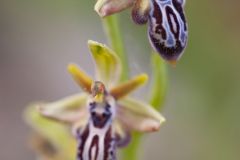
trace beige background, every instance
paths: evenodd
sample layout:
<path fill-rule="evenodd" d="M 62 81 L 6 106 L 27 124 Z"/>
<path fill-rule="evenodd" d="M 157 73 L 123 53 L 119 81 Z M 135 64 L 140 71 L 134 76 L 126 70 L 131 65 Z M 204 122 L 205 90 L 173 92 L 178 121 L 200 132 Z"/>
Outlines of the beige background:
<path fill-rule="evenodd" d="M 240 56 L 240 20 L 240 2 L 236 0 L 188 0 L 186 10 L 189 23 L 189 43 L 184 55 L 176 68 L 169 67 L 169 91 L 163 113 L 167 119 L 167 123 L 162 128 L 160 132 L 146 136 L 143 149 L 144 156 L 140 159 L 157 160 L 239 160 L 240 136 L 239 114 L 240 110 L 240 76 L 239 72 L 240 66 L 239 60 Z M 27 148 L 27 138 L 30 130 L 23 121 L 22 112 L 28 103 L 37 100 L 46 100 L 51 101 L 79 91 L 78 87 L 72 80 L 66 71 L 66 65 L 70 62 L 76 62 L 93 75 L 93 63 L 89 54 L 86 43 L 89 38 L 101 42 L 106 42 L 99 18 L 93 10 L 94 1 L 72 0 L 20 0 L 0 0 L 0 143 L 0 160 L 27 160 L 34 159 L 34 154 Z M 150 73 L 149 64 L 149 54 L 150 48 L 146 34 L 146 26 L 137 26 L 131 21 L 129 11 L 125 11 L 121 16 L 122 27 L 130 63 L 132 75 L 145 71 Z M 145 97 L 143 88 L 136 96 Z"/>

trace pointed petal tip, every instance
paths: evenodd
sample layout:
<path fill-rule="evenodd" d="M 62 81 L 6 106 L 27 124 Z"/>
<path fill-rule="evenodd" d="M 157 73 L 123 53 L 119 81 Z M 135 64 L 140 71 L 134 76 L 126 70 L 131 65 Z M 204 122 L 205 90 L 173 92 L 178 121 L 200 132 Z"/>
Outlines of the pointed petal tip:
<path fill-rule="evenodd" d="M 96 43 L 96 41 L 90 40 L 88 40 L 87 43 L 89 44 Z"/>
<path fill-rule="evenodd" d="M 88 40 L 87 44 L 88 43 L 89 50 L 90 49 L 92 52 L 94 48 L 95 50 L 98 46 L 99 50 L 100 48 L 103 49 L 108 50 L 108 52 L 113 52 L 113 50 L 111 49 L 106 45 L 102 43 L 92 40 Z"/>
<path fill-rule="evenodd" d="M 138 78 L 139 83 L 142 84 L 143 84 L 148 81 L 148 75 L 146 74 L 140 74 Z"/>
<path fill-rule="evenodd" d="M 152 121 L 151 127 L 147 128 L 149 129 L 145 131 L 150 132 L 155 132 L 159 130 L 161 125 L 160 124 L 156 122 L 155 125 Z"/>
<path fill-rule="evenodd" d="M 90 40 L 88 40 L 88 46 L 90 50 L 93 54 L 96 53 L 98 53 L 100 48 L 101 50 L 102 48 L 106 49 L 106 48 L 110 50 L 107 46 L 103 44 L 96 41 Z"/>
<path fill-rule="evenodd" d="M 155 121 L 155 125 L 152 121 L 151 124 L 150 126 L 149 124 L 149 128 L 145 131 L 150 132 L 154 132 L 159 131 L 160 128 L 165 121 L 166 121 L 164 117 L 161 117 L 161 120 L 157 121 Z"/>
<path fill-rule="evenodd" d="M 137 76 L 124 83 L 121 84 L 115 87 L 110 90 L 110 94 L 116 99 L 120 99 L 120 98 L 124 97 L 144 84 L 148 79 L 148 75 L 146 74 L 141 74 Z"/>
<path fill-rule="evenodd" d="M 117 13 L 123 10 L 132 6 L 133 6 L 135 0 L 120 0 L 122 1 L 116 0 L 98 0 L 94 7 L 94 9 L 98 14 L 101 17 L 103 17 L 111 15 L 115 13 Z"/>
<path fill-rule="evenodd" d="M 171 66 L 175 68 L 177 64 L 177 60 L 172 60 L 168 61 Z"/>
<path fill-rule="evenodd" d="M 95 48 L 96 47 L 100 47 L 104 45 L 96 41 L 90 40 L 88 40 L 88 47 L 92 53 L 93 51 Z"/>
<path fill-rule="evenodd" d="M 101 18 L 103 18 L 112 14 L 116 12 L 115 10 L 116 8 L 116 4 L 109 2 L 106 1 L 108 0 L 98 0 L 94 7 L 94 9 Z"/>
<path fill-rule="evenodd" d="M 84 76 L 83 72 L 77 67 L 79 66 L 73 63 L 70 63 L 69 65 L 68 63 L 67 70 L 75 79 L 77 76 L 81 76 L 80 77 Z"/>
<path fill-rule="evenodd" d="M 98 42 L 93 40 L 88 40 L 88 42 L 87 42 L 89 47 L 96 45 L 102 45 Z"/>
<path fill-rule="evenodd" d="M 43 105 L 46 103 L 42 102 L 41 103 L 39 102 L 35 104 L 34 103 L 34 107 L 37 112 L 41 114 L 39 115 L 45 116 L 43 117 L 48 117 L 51 113 L 51 109 L 50 112 L 48 111 L 47 110 L 46 106 Z"/>
<path fill-rule="evenodd" d="M 158 115 L 157 114 L 155 118 L 156 118 L 154 121 L 155 121 L 155 125 L 152 121 L 151 124 L 150 126 L 149 124 L 150 128 L 149 126 L 149 131 L 158 131 L 162 125 L 164 123 L 165 123 L 166 120 L 159 112 Z M 153 122 L 153 118 L 152 120 Z"/>
<path fill-rule="evenodd" d="M 36 104 L 35 108 L 37 112 L 39 112 L 41 116 L 45 117 L 46 118 L 55 119 L 50 116 L 53 114 L 54 114 L 52 110 L 50 108 L 49 111 L 46 107 L 46 103 L 44 107 L 44 103 L 40 104 L 41 103 L 37 104 Z"/>
<path fill-rule="evenodd" d="M 158 112 L 157 111 L 156 118 L 158 121 L 160 127 L 164 122 L 165 124 L 166 120 L 164 116 L 162 116 L 162 114 Z"/>
<path fill-rule="evenodd" d="M 68 72 L 72 74 L 73 73 L 74 73 L 77 66 L 77 65 L 73 63 L 69 63 L 71 64 L 68 64 L 67 68 Z"/>
<path fill-rule="evenodd" d="M 94 9 L 97 14 L 102 18 L 106 17 L 108 15 L 107 12 L 103 12 L 101 8 L 98 7 L 100 6 L 95 5 Z"/>
<path fill-rule="evenodd" d="M 98 0 L 95 5 L 94 8 L 94 9 L 98 14 L 99 12 L 99 11 L 101 7 L 103 4 L 99 2 L 102 2 Z"/>
<path fill-rule="evenodd" d="M 160 122 L 160 125 L 166 122 L 166 119 L 162 116 L 159 122 Z"/>

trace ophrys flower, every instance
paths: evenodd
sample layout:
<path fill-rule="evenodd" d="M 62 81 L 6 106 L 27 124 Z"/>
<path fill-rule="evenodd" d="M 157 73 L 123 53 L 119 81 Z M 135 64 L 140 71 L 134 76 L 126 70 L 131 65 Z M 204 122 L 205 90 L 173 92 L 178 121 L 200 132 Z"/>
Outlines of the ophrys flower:
<path fill-rule="evenodd" d="M 187 43 L 188 35 L 187 24 L 184 12 L 184 8 L 185 0 L 98 0 L 95 6 L 95 9 L 100 16 L 104 17 L 123 10 L 129 7 L 133 7 L 132 10 L 132 20 L 138 24 L 144 24 L 148 22 L 148 32 L 149 40 L 153 48 L 166 60 L 174 64 L 181 56 L 185 48 Z"/>
<path fill-rule="evenodd" d="M 155 110 L 148 104 L 136 99 L 130 97 L 128 94 L 144 84 L 148 78 L 146 74 L 139 75 L 123 83 L 119 82 L 119 79 L 121 71 L 121 64 L 116 54 L 110 49 L 104 45 L 90 40 L 88 43 L 93 57 L 96 63 L 96 77 L 93 79 L 80 69 L 75 64 L 71 64 L 68 66 L 68 70 L 75 80 L 83 90 L 83 93 L 78 94 L 67 97 L 56 102 L 37 104 L 38 108 L 41 115 L 48 118 L 61 122 L 67 123 L 71 127 L 74 134 L 79 142 L 78 149 L 78 158 L 84 160 L 90 157 L 97 157 L 103 160 L 109 158 L 115 160 L 115 155 L 116 147 L 126 146 L 129 141 L 129 135 L 133 130 L 141 132 L 150 132 L 157 131 L 162 123 L 166 120 Z"/>

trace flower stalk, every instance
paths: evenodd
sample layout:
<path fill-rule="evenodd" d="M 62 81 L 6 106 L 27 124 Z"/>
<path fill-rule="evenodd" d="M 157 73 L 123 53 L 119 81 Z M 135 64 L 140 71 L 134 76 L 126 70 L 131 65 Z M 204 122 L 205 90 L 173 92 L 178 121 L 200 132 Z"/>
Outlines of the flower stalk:
<path fill-rule="evenodd" d="M 121 61 L 122 65 L 122 71 L 120 80 L 123 81 L 125 81 L 128 77 L 128 66 L 127 57 L 125 53 L 124 45 L 122 35 L 119 26 L 119 20 L 118 15 L 114 15 L 106 17 L 103 20 L 103 26 L 105 30 L 105 32 L 108 38 L 109 43 L 112 48 L 116 53 L 119 57 Z"/>
<path fill-rule="evenodd" d="M 167 70 L 165 62 L 162 58 L 155 53 L 153 53 L 151 58 L 152 70 L 152 77 L 153 81 L 152 82 L 152 86 L 150 90 L 150 98 L 149 103 L 156 109 L 160 111 L 162 109 L 166 94 L 167 88 Z"/>

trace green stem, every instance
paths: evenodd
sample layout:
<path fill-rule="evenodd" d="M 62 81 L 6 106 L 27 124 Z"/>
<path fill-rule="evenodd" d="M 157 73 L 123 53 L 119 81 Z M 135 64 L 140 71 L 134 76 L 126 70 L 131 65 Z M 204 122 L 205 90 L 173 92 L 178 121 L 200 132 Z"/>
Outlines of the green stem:
<path fill-rule="evenodd" d="M 161 110 L 163 105 L 166 93 L 167 85 L 167 70 L 166 65 L 164 61 L 157 53 L 153 53 L 152 56 L 152 78 L 153 80 L 152 85 L 150 91 L 151 91 L 150 96 L 150 104 L 155 108 L 158 110 Z"/>
<path fill-rule="evenodd" d="M 121 31 L 120 33 L 119 23 L 117 15 L 112 15 L 114 16 L 109 16 L 103 20 L 103 25 L 109 41 L 113 49 L 117 54 L 120 57 L 122 65 L 123 70 L 122 68 L 121 80 L 123 81 L 128 79 L 128 65 L 127 58 L 125 54 L 124 46 Z M 163 100 L 165 95 L 166 85 L 166 68 L 164 63 L 162 59 L 161 59 L 158 54 L 157 57 L 153 57 L 153 78 L 154 80 L 152 88 L 152 92 L 150 102 L 155 108 L 158 108 L 162 106 Z M 138 160 L 138 154 L 137 154 L 140 147 L 141 143 L 142 134 L 138 133 L 133 133 L 132 138 L 132 140 L 128 147 L 127 147 L 122 151 L 122 155 L 121 159 L 124 160 Z"/>
<path fill-rule="evenodd" d="M 128 65 L 127 58 L 125 54 L 124 46 L 123 44 L 122 35 L 120 31 L 118 17 L 117 15 L 113 15 L 113 16 L 106 17 L 103 21 L 104 28 L 107 35 L 109 41 L 113 49 L 118 55 L 120 57 L 123 69 L 121 77 L 121 80 L 127 80 L 128 78 Z M 140 141 L 141 135 L 138 133 L 134 133 L 132 136 L 133 139 L 127 148 L 123 149 L 122 159 L 125 160 L 137 160 L 137 152 L 139 148 Z"/>
<path fill-rule="evenodd" d="M 151 91 L 150 102 L 149 102 L 152 106 L 158 110 L 161 110 L 162 108 L 166 93 L 167 83 L 167 74 L 166 65 L 164 61 L 158 54 L 154 53 L 152 56 L 152 74 L 153 82 L 150 91 Z M 138 154 L 137 154 L 141 145 L 142 134 L 138 133 L 134 133 L 132 136 L 133 139 L 132 140 L 128 147 L 123 150 L 123 154 L 122 159 L 125 160 L 138 160 Z"/>
<path fill-rule="evenodd" d="M 109 16 L 103 19 L 103 25 L 107 36 L 111 46 L 112 46 L 113 49 L 120 58 L 121 59 L 122 67 L 121 80 L 123 81 L 128 79 L 128 65 L 127 58 L 125 54 L 126 53 L 124 47 L 122 35 L 119 27 L 119 23 L 118 16 L 116 15 L 111 15 L 113 16 Z"/>
<path fill-rule="evenodd" d="M 137 160 L 139 159 L 138 154 L 139 148 L 140 150 L 141 142 L 142 134 L 138 133 L 133 133 L 132 135 L 132 139 L 130 143 L 127 147 L 123 149 L 122 154 L 122 155 L 121 159 L 124 160 Z"/>

